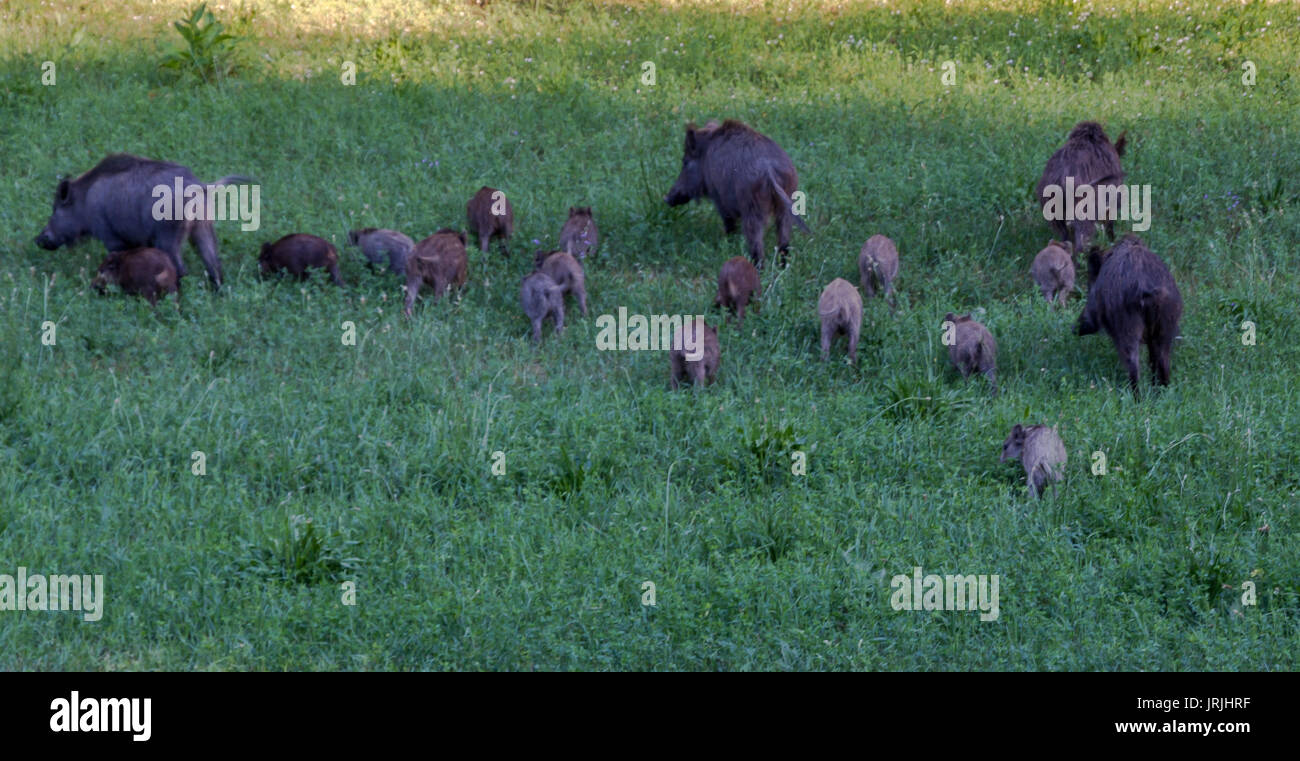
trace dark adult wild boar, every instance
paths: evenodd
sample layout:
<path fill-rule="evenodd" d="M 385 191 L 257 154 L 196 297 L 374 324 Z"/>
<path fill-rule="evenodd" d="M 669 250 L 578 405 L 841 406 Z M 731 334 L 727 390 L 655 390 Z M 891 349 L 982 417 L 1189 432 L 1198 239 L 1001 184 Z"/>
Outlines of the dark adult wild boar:
<path fill-rule="evenodd" d="M 792 222 L 808 232 L 807 226 L 792 210 L 791 196 L 797 191 L 798 180 L 796 170 L 789 156 L 775 142 L 739 121 L 728 120 L 719 125 L 715 120 L 700 129 L 693 123 L 687 125 L 681 172 L 664 200 L 671 207 L 702 197 L 711 199 L 723 220 L 726 233 L 735 233 L 739 221 L 747 242 L 750 260 L 759 268 L 763 267 L 765 253 L 763 239 L 768 221 L 775 217 L 781 265 L 786 262 Z"/>
<path fill-rule="evenodd" d="M 196 186 L 202 188 L 203 209 L 207 209 L 207 187 L 197 179 L 189 168 L 173 163 L 147 159 L 127 154 L 115 154 L 107 157 L 89 171 L 74 179 L 60 181 L 55 192 L 51 217 L 34 242 L 43 249 L 54 250 L 88 236 L 99 239 L 110 252 L 142 247 L 153 247 L 167 252 L 179 276 L 187 274 L 180 252 L 187 239 L 197 249 L 214 287 L 221 286 L 222 273 L 212 221 L 208 219 L 155 220 L 153 210 L 158 201 L 153 194 L 154 187 L 166 186 L 173 194 L 178 177 L 185 188 Z M 238 176 L 227 176 L 210 184 L 216 186 L 248 180 Z"/>
<path fill-rule="evenodd" d="M 821 320 L 821 353 L 822 361 L 828 359 L 832 339 L 841 334 L 848 336 L 848 354 L 852 362 L 856 362 L 856 351 L 861 329 L 862 305 L 861 296 L 852 284 L 841 278 L 836 278 L 827 285 L 820 296 L 818 307 L 818 313 Z"/>
<path fill-rule="evenodd" d="M 1040 498 L 1047 483 L 1063 480 L 1063 465 L 1067 460 L 1067 454 L 1063 443 L 1055 429 L 1046 425 L 1027 425 L 1016 424 L 1004 442 L 1000 461 L 1004 463 L 1019 458 L 1025 471 L 1030 492 L 1033 497 Z M 1053 482 L 1054 494 L 1056 488 Z"/>
<path fill-rule="evenodd" d="M 99 268 L 91 284 L 99 293 L 103 294 L 106 284 L 117 284 L 124 293 L 142 295 L 153 305 L 157 304 L 159 296 L 168 293 L 180 294 L 179 277 L 171 258 L 166 252 L 155 248 L 137 248 L 124 251 L 110 252 Z"/>
<path fill-rule="evenodd" d="M 737 314 L 738 323 L 742 325 L 746 306 L 751 302 L 752 294 L 760 288 L 759 273 L 751 262 L 745 258 L 737 256 L 730 259 L 722 265 L 718 278 L 718 288 L 714 303 Z"/>
<path fill-rule="evenodd" d="M 682 382 L 689 382 L 699 387 L 715 381 L 720 365 L 720 348 L 716 330 L 701 319 L 686 319 L 682 327 L 674 332 L 670 352 L 670 387 L 676 391 Z"/>
<path fill-rule="evenodd" d="M 1063 195 L 1069 184 L 1077 189 L 1088 184 L 1097 190 L 1111 186 L 1122 185 L 1125 176 L 1120 163 L 1126 141 L 1126 132 L 1112 145 L 1101 125 L 1095 122 L 1081 122 L 1072 129 L 1065 145 L 1049 158 L 1037 187 L 1040 204 L 1045 210 L 1051 197 L 1050 187 L 1058 188 Z M 1101 217 L 1099 209 L 1094 219 L 1066 221 L 1062 212 L 1062 218 L 1048 220 L 1057 239 L 1071 241 L 1075 251 L 1083 251 L 1095 235 L 1096 221 Z M 1114 239 L 1113 218 L 1104 219 L 1107 236 Z M 1062 196 L 1065 204 L 1073 207 L 1077 199 Z"/>
<path fill-rule="evenodd" d="M 458 290 L 467 280 L 466 234 L 444 227 L 418 243 L 407 260 L 407 278 L 404 314 L 409 317 L 416 297 L 422 285 L 433 287 L 435 300 L 455 286 Z"/>
<path fill-rule="evenodd" d="M 348 239 L 349 244 L 360 248 L 369 268 L 373 271 L 387 262 L 390 272 L 400 275 L 405 274 L 406 260 L 414 246 L 412 239 L 396 230 L 370 228 L 349 231 Z"/>
<path fill-rule="evenodd" d="M 1068 295 L 1074 289 L 1075 279 L 1075 269 L 1072 255 L 1073 243 L 1053 240 L 1036 255 L 1031 267 L 1031 276 L 1039 287 L 1044 297 L 1048 302 L 1064 306 Z"/>
<path fill-rule="evenodd" d="M 477 235 L 481 252 L 487 254 L 490 240 L 494 237 L 501 239 L 502 255 L 509 255 L 506 240 L 513 235 L 514 227 L 513 207 L 504 192 L 484 185 L 470 200 L 467 205 L 467 218 L 469 229 Z"/>
<path fill-rule="evenodd" d="M 534 343 L 541 343 L 543 322 L 548 316 L 552 319 L 556 336 L 564 331 L 564 313 L 563 290 L 554 280 L 542 271 L 535 271 L 523 279 L 521 289 L 521 304 L 524 312 L 531 322 Z"/>
<path fill-rule="evenodd" d="M 973 319 L 970 314 L 959 316 L 949 313 L 944 317 L 942 340 L 948 347 L 950 360 L 965 379 L 975 372 L 979 372 L 985 375 L 990 383 L 993 395 L 997 395 L 996 372 L 997 343 L 985 326 Z"/>
<path fill-rule="evenodd" d="M 599 239 L 598 229 L 592 215 L 591 207 L 570 207 L 569 216 L 562 228 L 559 240 L 559 248 L 580 259 L 585 259 L 588 253 L 594 252 L 598 245 Z"/>
<path fill-rule="evenodd" d="M 557 284 L 561 287 L 565 295 L 571 295 L 577 299 L 583 317 L 587 315 L 587 294 L 585 288 L 585 273 L 581 264 L 569 253 L 559 250 L 548 252 L 539 251 L 535 255 L 535 268 L 545 273 Z"/>
<path fill-rule="evenodd" d="M 1130 233 L 1104 253 L 1094 247 L 1089 254 L 1089 288 L 1086 305 L 1076 325 L 1076 333 L 1082 336 L 1104 330 L 1111 338 L 1127 371 L 1134 396 L 1138 395 L 1140 344 L 1147 344 L 1149 362 L 1157 384 L 1166 386 L 1171 380 L 1171 353 L 1183 309 L 1180 292 L 1164 262 L 1146 247 L 1137 235 Z"/>
<path fill-rule="evenodd" d="M 878 234 L 873 236 L 863 245 L 858 258 L 858 266 L 862 288 L 868 298 L 874 297 L 879 289 L 883 297 L 888 295 L 891 308 L 896 305 L 892 283 L 898 272 L 899 265 L 898 252 L 895 243 L 888 237 Z"/>
<path fill-rule="evenodd" d="M 272 243 L 263 243 L 259 257 L 259 267 L 262 275 L 267 276 L 282 270 L 286 271 L 300 280 L 308 279 L 307 267 L 321 268 L 328 272 L 333 282 L 340 287 L 344 285 L 338 270 L 338 255 L 334 246 L 329 242 L 317 236 L 299 233 L 287 235 Z"/>

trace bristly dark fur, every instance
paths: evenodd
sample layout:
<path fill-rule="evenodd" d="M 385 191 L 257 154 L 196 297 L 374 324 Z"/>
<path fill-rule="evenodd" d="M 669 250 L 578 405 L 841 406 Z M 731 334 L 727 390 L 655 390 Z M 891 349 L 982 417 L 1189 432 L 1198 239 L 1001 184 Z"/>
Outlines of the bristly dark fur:
<path fill-rule="evenodd" d="M 769 220 L 776 219 L 780 260 L 785 263 L 792 224 L 797 224 L 807 232 L 807 225 L 793 213 L 791 197 L 798 188 L 798 178 L 792 160 L 775 142 L 739 121 L 729 119 L 722 123 L 712 122 L 699 129 L 692 122 L 686 128 L 681 173 L 664 199 L 671 207 L 699 198 L 710 198 L 722 219 L 726 233 L 734 233 L 739 225 L 743 229 L 751 262 L 762 268 L 765 254 L 763 241 L 764 231 Z"/>
<path fill-rule="evenodd" d="M 1140 344 L 1147 343 L 1150 364 L 1156 384 L 1167 385 L 1171 379 L 1171 354 L 1183 308 L 1181 295 L 1170 272 L 1160 257 L 1149 250 L 1137 235 L 1130 233 L 1105 253 L 1094 247 L 1089 253 L 1089 289 L 1086 304 L 1075 329 L 1078 335 L 1086 335 L 1103 330 L 1110 336 L 1128 373 L 1133 394 L 1138 394 Z"/>
<path fill-rule="evenodd" d="M 1036 189 L 1042 208 L 1047 204 L 1046 188 L 1051 184 L 1065 189 L 1067 177 L 1073 177 L 1074 186 L 1092 185 L 1097 188 L 1122 184 L 1125 176 L 1120 161 L 1126 141 L 1126 131 L 1113 146 L 1101 125 L 1095 122 L 1081 122 L 1072 129 L 1065 145 L 1049 158 Z M 1076 251 L 1084 251 L 1095 234 L 1096 222 L 1089 220 L 1049 220 L 1054 236 L 1064 241 L 1071 241 Z M 1114 239 L 1113 220 L 1103 222 L 1109 238 Z M 1073 199 L 1067 199 L 1067 203 L 1073 203 Z"/>

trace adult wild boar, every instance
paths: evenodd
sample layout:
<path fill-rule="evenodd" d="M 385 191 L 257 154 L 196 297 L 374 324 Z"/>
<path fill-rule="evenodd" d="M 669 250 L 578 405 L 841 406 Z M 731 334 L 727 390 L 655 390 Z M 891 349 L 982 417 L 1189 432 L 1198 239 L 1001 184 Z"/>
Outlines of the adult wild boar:
<path fill-rule="evenodd" d="M 513 207 L 504 192 L 484 185 L 476 193 L 467 204 L 467 220 L 470 230 L 477 234 L 482 254 L 487 253 L 491 239 L 495 237 L 500 238 L 503 255 L 509 256 L 506 240 L 513 235 L 514 227 Z"/>
<path fill-rule="evenodd" d="M 598 229 L 592 215 L 592 207 L 570 207 L 568 218 L 562 228 L 559 240 L 559 248 L 579 259 L 585 259 L 588 254 L 595 251 L 599 243 L 599 236 Z"/>
<path fill-rule="evenodd" d="M 553 320 L 555 336 L 564 331 L 564 313 L 563 288 L 544 272 L 538 270 L 523 279 L 521 286 L 521 305 L 532 326 L 532 335 L 535 343 L 541 343 L 543 322 L 548 316 Z"/>
<path fill-rule="evenodd" d="M 467 280 L 466 234 L 447 228 L 442 228 L 416 245 L 407 261 L 407 278 L 404 314 L 410 318 L 415 299 L 422 285 L 433 286 L 435 300 L 452 288 L 460 288 Z"/>
<path fill-rule="evenodd" d="M 273 243 L 263 243 L 258 260 L 261 274 L 265 277 L 281 270 L 286 271 L 300 280 L 308 279 L 307 267 L 321 268 L 329 274 L 333 282 L 340 287 L 344 286 L 338 268 L 339 257 L 335 248 L 329 241 L 314 235 L 298 233 L 284 236 Z"/>
<path fill-rule="evenodd" d="M 398 231 L 387 229 L 365 228 L 350 231 L 348 237 L 349 244 L 360 248 L 369 268 L 373 271 L 387 261 L 390 272 L 400 275 L 405 274 L 406 259 L 414 246 L 412 239 Z"/>
<path fill-rule="evenodd" d="M 1075 279 L 1075 269 L 1072 257 L 1073 243 L 1053 240 L 1036 255 L 1031 267 L 1031 276 L 1039 287 L 1045 299 L 1050 303 L 1064 306 L 1068 295 L 1074 289 Z"/>
<path fill-rule="evenodd" d="M 1016 424 L 1004 442 L 1000 462 L 1007 462 L 1013 459 L 1020 459 L 1026 474 L 1029 489 L 1033 498 L 1041 498 L 1044 488 L 1048 483 L 1063 480 L 1063 465 L 1067 460 L 1067 454 L 1063 443 L 1055 429 L 1046 425 L 1026 425 Z M 1054 495 L 1057 486 L 1053 483 Z"/>
<path fill-rule="evenodd" d="M 1101 125 L 1095 122 L 1080 122 L 1072 130 L 1065 145 L 1049 158 L 1037 187 L 1040 205 L 1046 209 L 1055 192 L 1063 203 L 1073 208 L 1077 199 L 1065 196 L 1067 187 L 1073 187 L 1076 191 L 1083 186 L 1091 186 L 1097 191 L 1124 184 L 1124 174 L 1120 162 L 1126 143 L 1126 133 L 1122 133 L 1117 141 L 1112 145 Z M 1094 209 L 1093 219 L 1066 221 L 1062 205 L 1060 217 L 1048 220 L 1057 239 L 1070 241 L 1077 252 L 1086 249 L 1095 234 L 1096 222 L 1102 219 L 1108 236 L 1114 238 L 1113 217 L 1103 215 L 1100 208 Z"/>
<path fill-rule="evenodd" d="M 1164 262 L 1146 247 L 1138 235 L 1130 233 L 1104 253 L 1094 247 L 1089 254 L 1089 288 L 1085 307 L 1074 331 L 1081 336 L 1104 330 L 1111 338 L 1128 373 L 1132 392 L 1138 396 L 1140 344 L 1147 344 L 1149 362 L 1157 384 L 1168 385 L 1171 379 L 1171 353 L 1183 309 L 1181 294 Z"/>
<path fill-rule="evenodd" d="M 824 288 L 819 300 L 818 311 L 821 322 L 821 360 L 828 359 L 832 339 L 841 334 L 848 336 L 848 354 L 852 362 L 856 362 L 856 351 L 861 328 L 862 306 L 861 296 L 852 284 L 841 278 L 836 278 Z"/>
<path fill-rule="evenodd" d="M 213 286 L 220 288 L 222 273 L 212 220 L 206 218 L 208 187 L 199 181 L 190 169 L 182 165 L 116 153 L 107 157 L 89 171 L 73 179 L 60 181 L 54 194 L 53 211 L 45 227 L 34 241 L 46 250 L 54 250 L 88 236 L 99 239 L 110 252 L 143 247 L 157 248 L 168 253 L 179 277 L 187 274 L 180 252 L 187 239 L 197 249 Z M 174 194 L 178 179 L 187 194 L 192 186 L 198 186 L 205 215 L 202 219 L 155 219 L 155 188 L 162 186 Z M 227 176 L 209 184 L 216 186 L 249 180 L 239 176 Z"/>
<path fill-rule="evenodd" d="M 760 280 L 758 271 L 750 261 L 743 257 L 737 256 L 725 262 L 719 272 L 717 293 L 714 304 L 728 309 L 737 314 L 739 324 L 742 325 L 746 306 L 751 302 L 752 294 L 760 288 Z"/>
<path fill-rule="evenodd" d="M 899 266 L 898 252 L 895 243 L 888 237 L 877 234 L 868 239 L 860 251 L 858 261 L 860 280 L 863 290 L 868 298 L 874 297 L 878 289 L 883 296 L 888 296 L 892 308 L 896 307 L 892 282 L 897 275 Z"/>
<path fill-rule="evenodd" d="M 676 391 L 682 382 L 691 382 L 699 388 L 715 381 L 720 364 L 720 347 L 716 329 L 699 319 L 688 319 L 674 332 L 670 352 L 670 387 Z"/>
<path fill-rule="evenodd" d="M 950 360 L 964 378 L 968 378 L 973 372 L 979 372 L 985 375 L 990 383 L 993 396 L 997 395 L 996 372 L 996 362 L 997 346 L 995 339 L 985 326 L 973 319 L 970 314 L 959 316 L 949 312 L 944 318 L 943 331 L 943 341 L 948 347 Z"/>
<path fill-rule="evenodd" d="M 169 254 L 156 248 L 137 248 L 124 251 L 110 252 L 100 266 L 91 284 L 101 295 L 108 284 L 117 284 L 124 293 L 144 296 L 150 304 L 156 306 L 159 296 L 168 293 L 176 293 L 179 307 L 180 287 L 178 274 Z"/>
<path fill-rule="evenodd" d="M 748 245 L 749 257 L 757 267 L 762 268 L 765 254 L 763 239 L 766 226 L 773 217 L 776 221 L 781 266 L 786 262 L 792 222 L 809 231 L 803 220 L 793 213 L 791 197 L 797 189 L 798 179 L 793 162 L 777 143 L 739 121 L 726 119 L 722 124 L 712 121 L 700 129 L 691 122 L 686 128 L 681 173 L 664 199 L 669 206 L 676 206 L 704 196 L 712 200 L 724 223 L 727 234 L 735 232 L 739 221 Z"/>

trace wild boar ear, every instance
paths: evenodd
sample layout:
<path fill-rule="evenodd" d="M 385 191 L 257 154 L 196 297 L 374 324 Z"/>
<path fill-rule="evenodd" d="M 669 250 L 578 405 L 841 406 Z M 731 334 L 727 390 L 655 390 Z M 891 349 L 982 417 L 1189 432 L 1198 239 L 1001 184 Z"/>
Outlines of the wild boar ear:
<path fill-rule="evenodd" d="M 693 121 L 687 125 L 684 145 L 685 151 L 688 155 L 694 153 L 698 146 L 699 141 L 697 135 L 698 131 Z"/>
<path fill-rule="evenodd" d="M 70 184 L 67 179 L 62 179 L 56 189 L 56 199 L 60 204 L 65 203 L 69 200 L 70 194 Z"/>
<path fill-rule="evenodd" d="M 1015 440 L 1019 440 L 1023 439 L 1025 432 L 1024 426 L 1021 424 L 1015 424 L 1011 431 L 1011 437 Z"/>
<path fill-rule="evenodd" d="M 467 244 L 467 232 L 462 230 L 457 233 L 457 236 L 463 245 Z"/>
<path fill-rule="evenodd" d="M 1074 252 L 1074 246 L 1073 241 L 1065 241 L 1060 245 L 1063 249 L 1072 255 Z"/>
<path fill-rule="evenodd" d="M 572 207 L 569 207 L 569 212 L 568 212 L 570 217 L 574 216 L 578 211 L 579 210 L 575 207 L 570 206 Z"/>
<path fill-rule="evenodd" d="M 956 323 L 956 316 L 950 312 L 945 315 L 944 322 L 951 322 Z"/>

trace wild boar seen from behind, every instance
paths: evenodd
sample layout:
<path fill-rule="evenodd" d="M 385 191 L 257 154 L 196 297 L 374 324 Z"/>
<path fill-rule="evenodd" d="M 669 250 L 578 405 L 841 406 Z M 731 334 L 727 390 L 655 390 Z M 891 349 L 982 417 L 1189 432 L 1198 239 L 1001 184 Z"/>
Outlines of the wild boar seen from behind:
<path fill-rule="evenodd" d="M 506 241 L 514 234 L 514 218 L 512 205 L 504 192 L 488 186 L 482 186 L 467 204 L 467 219 L 469 230 L 477 235 L 481 253 L 487 254 L 491 239 L 495 237 L 500 240 L 503 255 L 508 256 L 509 252 Z"/>
<path fill-rule="evenodd" d="M 832 340 L 840 334 L 848 337 L 848 347 L 847 352 L 851 362 L 856 363 L 856 352 L 860 334 L 862 313 L 862 303 L 860 294 L 852 284 L 841 278 L 835 278 L 824 289 L 818 302 L 818 312 L 821 322 L 821 357 L 823 361 L 829 358 Z"/>
<path fill-rule="evenodd" d="M 404 313 L 407 317 L 411 316 L 413 304 L 423 284 L 433 287 L 435 301 L 453 287 L 458 289 L 467 281 L 467 269 L 466 234 L 447 228 L 443 228 L 416 244 L 407 261 L 406 295 Z"/>
<path fill-rule="evenodd" d="M 564 251 L 555 250 L 548 252 L 539 251 L 535 255 L 535 265 L 538 270 L 544 272 L 557 284 L 561 287 L 565 295 L 572 295 L 577 301 L 582 315 L 587 316 L 587 293 L 585 287 L 585 271 L 575 257 Z"/>
<path fill-rule="evenodd" d="M 729 310 L 737 316 L 738 324 L 742 326 L 746 307 L 751 302 L 753 292 L 760 290 L 760 279 L 758 271 L 750 261 L 744 257 L 737 256 L 730 259 L 723 264 L 719 272 L 717 293 L 714 304 Z M 755 302 L 755 311 L 759 308 Z"/>
<path fill-rule="evenodd" d="M 1034 498 L 1041 498 L 1045 486 L 1050 482 L 1055 495 L 1056 491 L 1055 482 L 1062 480 L 1064 475 L 1063 467 L 1067 460 L 1066 449 L 1056 430 L 1046 425 L 1028 425 L 1016 424 L 1004 442 L 1000 462 L 1004 463 L 1014 459 L 1020 460 L 1026 474 L 1029 491 Z"/>
<path fill-rule="evenodd" d="M 168 293 L 177 293 L 177 306 L 179 310 L 180 286 L 179 277 L 169 253 L 156 248 L 144 247 L 109 253 L 100 266 L 92 285 L 98 293 L 103 294 L 107 285 L 117 284 L 125 294 L 143 295 L 151 305 L 156 306 L 159 297 Z"/>
<path fill-rule="evenodd" d="M 874 297 L 879 290 L 882 296 L 888 296 L 891 309 L 897 307 L 892 283 L 898 273 L 899 265 L 898 251 L 894 241 L 883 235 L 877 234 L 868 239 L 859 252 L 858 265 L 862 290 L 868 298 Z"/>
<path fill-rule="evenodd" d="M 543 322 L 548 317 L 553 320 L 555 336 L 561 334 L 564 329 L 564 311 L 563 288 L 544 272 L 537 270 L 523 279 L 521 287 L 521 305 L 532 326 L 532 338 L 535 343 L 541 343 Z"/>
<path fill-rule="evenodd" d="M 1104 330 L 1111 338 L 1128 374 L 1132 393 L 1138 397 L 1140 354 L 1141 344 L 1147 344 L 1149 361 L 1156 385 L 1169 385 L 1171 378 L 1171 355 L 1183 310 L 1181 295 L 1172 275 L 1163 261 L 1147 248 L 1139 236 L 1129 233 L 1105 253 L 1094 247 L 1089 253 L 1089 287 L 1086 304 L 1075 328 L 1076 335 L 1084 336 Z"/>
<path fill-rule="evenodd" d="M 1074 208 L 1077 199 L 1064 196 L 1066 188 L 1071 185 L 1077 190 L 1084 186 L 1092 186 L 1097 193 L 1123 184 L 1125 175 L 1120 163 L 1126 142 L 1126 132 L 1112 145 L 1101 125 L 1095 122 L 1080 122 L 1071 131 L 1064 146 L 1056 151 L 1048 160 L 1036 189 L 1042 209 L 1046 210 L 1052 195 L 1052 188 L 1056 188 L 1064 204 Z M 1066 220 L 1063 208 L 1061 218 L 1048 220 L 1056 238 L 1071 242 L 1075 251 L 1085 250 L 1095 235 L 1096 223 L 1102 220 L 1109 238 L 1114 239 L 1113 217 L 1103 214 L 1101 208 L 1095 208 L 1091 219 Z"/>
<path fill-rule="evenodd" d="M 670 352 L 670 387 L 676 391 L 682 382 L 693 383 L 697 388 L 715 382 L 720 365 L 720 347 L 716 329 L 704 322 L 702 318 L 685 320 L 682 326 L 674 331 Z"/>
<path fill-rule="evenodd" d="M 1064 306 L 1068 295 L 1073 290 L 1075 282 L 1075 268 L 1072 254 L 1074 245 L 1068 241 L 1064 242 L 1053 240 L 1036 255 L 1031 267 L 1030 274 L 1047 301 L 1055 305 Z"/>
<path fill-rule="evenodd" d="M 997 343 L 989 330 L 983 325 L 972 318 L 970 314 L 959 316 L 948 312 L 941 327 L 944 344 L 948 345 L 949 359 L 965 379 L 973 373 L 978 372 L 984 374 L 990 384 L 993 396 L 997 396 L 996 367 Z"/>
<path fill-rule="evenodd" d="M 722 124 L 712 121 L 699 129 L 691 122 L 686 128 L 682 168 L 676 181 L 663 200 L 670 206 L 677 206 L 699 198 L 709 197 L 722 218 L 726 234 L 735 232 L 739 222 L 746 240 L 750 259 L 760 270 L 764 263 L 764 232 L 769 220 L 776 220 L 780 263 L 785 266 L 792 224 L 797 224 L 807 232 L 807 225 L 793 211 L 792 195 L 797 191 L 798 179 L 792 160 L 776 142 L 737 120 L 726 120 Z"/>
<path fill-rule="evenodd" d="M 568 218 L 562 228 L 559 240 L 559 248 L 580 260 L 585 259 L 588 254 L 595 251 L 599 243 L 599 232 L 593 217 L 591 207 L 570 207 Z"/>

